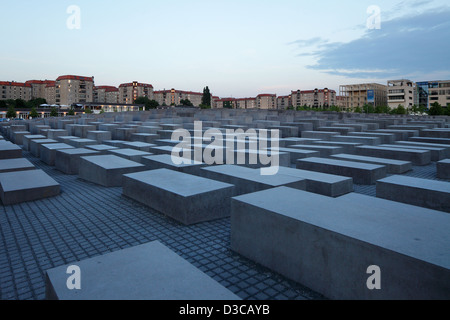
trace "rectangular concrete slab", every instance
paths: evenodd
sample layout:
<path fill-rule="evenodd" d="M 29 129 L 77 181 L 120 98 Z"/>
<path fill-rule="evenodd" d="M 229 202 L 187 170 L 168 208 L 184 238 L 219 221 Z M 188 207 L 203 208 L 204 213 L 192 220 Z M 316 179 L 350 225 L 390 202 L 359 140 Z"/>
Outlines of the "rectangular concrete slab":
<path fill-rule="evenodd" d="M 0 197 L 4 205 L 11 205 L 56 196 L 60 193 L 60 185 L 52 178 L 42 170 L 28 170 L 24 171 L 19 171 L 3 173 L 0 173 Z"/>
<path fill-rule="evenodd" d="M 206 221 L 214 220 L 230 216 L 230 200 L 234 192 L 234 186 L 229 184 L 176 171 L 165 169 L 147 171 L 124 175 L 123 194 L 160 212 L 180 222 L 185 225 L 190 225 Z"/>
<path fill-rule="evenodd" d="M 219 300 L 240 300 L 240 298 L 166 247 L 157 241 L 141 245 L 73 263 L 79 267 L 82 272 L 82 290 L 68 290 L 67 285 L 67 270 L 70 264 L 51 269 L 46 271 L 46 300 L 157 300 L 161 301 L 172 300 L 192 301 Z"/>
<path fill-rule="evenodd" d="M 397 206 L 408 206 L 403 204 L 381 206 L 372 204 L 369 200 L 374 197 L 365 197 L 369 201 L 339 200 L 354 194 L 337 198 L 330 198 L 284 187 L 280 187 L 232 198 L 231 233 L 231 249 L 236 252 L 264 266 L 312 289 L 331 299 L 343 300 L 424 299 L 450 299 L 450 265 L 450 216 L 442 212 L 420 208 L 422 210 L 398 210 Z M 382 290 L 369 290 L 366 284 L 370 276 L 367 271 L 372 264 L 381 268 Z"/>
<path fill-rule="evenodd" d="M 23 138 L 22 143 L 23 141 L 23 150 L 28 151 L 30 151 L 30 141 L 36 139 L 46 139 L 46 136 L 42 135 L 25 135 Z"/>
<path fill-rule="evenodd" d="M 301 159 L 297 161 L 297 168 L 299 169 L 308 170 L 342 176 L 352 177 L 354 182 L 357 184 L 370 185 L 375 184 L 377 180 L 384 178 L 387 174 L 387 166 L 364 163 L 331 159 L 319 158 L 309 158 L 307 159 Z"/>
<path fill-rule="evenodd" d="M 418 150 L 403 148 L 394 148 L 371 146 L 362 146 L 358 147 L 357 146 L 355 151 L 357 155 L 386 158 L 390 159 L 406 161 L 410 161 L 415 165 L 422 166 L 430 164 L 431 160 L 431 155 L 430 151 L 426 150 Z"/>
<path fill-rule="evenodd" d="M 439 181 L 412 177 L 396 175 L 377 181 L 377 197 L 385 199 L 409 204 L 450 213 L 450 182 Z"/>
<path fill-rule="evenodd" d="M 142 157 L 146 156 L 150 156 L 153 155 L 152 153 L 141 151 L 134 149 L 113 149 L 107 151 L 107 154 L 111 154 L 114 155 L 133 161 L 140 163 L 142 163 Z"/>
<path fill-rule="evenodd" d="M 359 156 L 351 154 L 339 154 L 337 155 L 333 155 L 332 158 L 340 160 L 352 161 L 382 165 L 387 166 L 387 172 L 391 174 L 402 174 L 412 170 L 412 163 L 408 161 L 404 161 L 373 157 Z"/>
<path fill-rule="evenodd" d="M 79 168 L 79 178 L 105 187 L 118 187 L 122 186 L 123 175 L 125 174 L 142 171 L 146 169 L 146 167 L 139 163 L 125 159 L 124 158 L 112 155 L 102 155 L 100 156 L 89 156 L 81 157 Z"/>
<path fill-rule="evenodd" d="M 56 154 L 57 150 L 68 149 L 73 149 L 74 147 L 67 144 L 61 143 L 53 143 L 49 144 L 45 144 L 41 145 L 40 150 L 40 159 L 45 163 L 51 166 L 55 166 L 55 162 Z"/>
<path fill-rule="evenodd" d="M 20 158 L 24 155 L 22 153 L 22 149 L 18 146 L 10 142 L 5 141 L 1 141 L 0 144 L 0 159 L 9 159 Z"/>
<path fill-rule="evenodd" d="M 232 184 L 235 186 L 235 195 L 239 195 L 281 186 L 287 186 L 303 190 L 306 190 L 306 183 L 305 179 L 297 177 L 285 175 L 279 173 L 275 175 L 265 176 L 261 175 L 260 170 L 234 165 L 220 165 L 222 166 L 206 167 L 201 169 L 201 175 L 207 178 Z"/>
<path fill-rule="evenodd" d="M 57 140 L 49 139 L 32 139 L 34 140 L 30 140 L 30 151 L 35 157 L 40 158 L 40 149 L 41 145 L 45 144 L 58 143 L 58 141 Z"/>
<path fill-rule="evenodd" d="M 91 150 L 84 148 L 72 148 L 70 149 L 64 149 L 56 151 L 55 159 L 55 163 L 56 169 L 68 175 L 77 175 L 79 172 L 80 158 L 83 156 L 88 156 L 101 155 L 101 153 L 97 151 Z"/>
<path fill-rule="evenodd" d="M 410 149 L 419 150 L 426 150 L 430 151 L 431 159 L 434 162 L 442 160 L 446 158 L 446 153 L 447 153 L 446 149 L 442 148 L 428 147 L 419 146 L 403 145 L 393 144 L 395 145 L 381 145 L 381 147 L 396 148 Z"/>
<path fill-rule="evenodd" d="M 450 159 L 446 159 L 437 163 L 437 177 L 440 179 L 450 179 Z"/>
<path fill-rule="evenodd" d="M 0 160 L 0 173 L 19 171 L 33 170 L 36 169 L 34 165 L 28 160 L 24 158 L 17 158 L 13 159 L 8 159 Z"/>
<path fill-rule="evenodd" d="M 343 153 L 344 151 L 345 150 L 341 147 L 331 146 L 311 145 L 293 145 L 289 148 L 292 148 L 304 150 L 316 151 L 320 152 L 320 157 L 328 157 L 334 154 Z"/>
<path fill-rule="evenodd" d="M 206 164 L 201 162 L 195 161 L 188 159 L 176 157 L 172 158 L 172 155 L 162 154 L 160 155 L 145 156 L 141 158 L 141 163 L 148 167 L 149 170 L 164 169 L 162 168 L 178 171 L 189 174 L 200 175 L 200 169 L 206 166 Z"/>
<path fill-rule="evenodd" d="M 313 171 L 303 170 L 293 168 L 279 167 L 279 174 L 287 175 L 297 177 L 306 180 L 306 191 L 323 195 L 330 197 L 338 197 L 350 193 L 354 191 L 353 182 L 352 178 L 317 172 Z"/>

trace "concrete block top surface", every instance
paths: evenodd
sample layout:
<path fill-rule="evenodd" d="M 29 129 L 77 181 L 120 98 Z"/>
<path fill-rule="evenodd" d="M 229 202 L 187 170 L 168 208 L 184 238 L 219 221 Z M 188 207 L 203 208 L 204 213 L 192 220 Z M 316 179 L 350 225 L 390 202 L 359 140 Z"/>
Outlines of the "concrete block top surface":
<path fill-rule="evenodd" d="M 404 254 L 411 257 L 430 262 L 448 269 L 450 264 L 450 215 L 444 212 L 407 205 L 372 197 L 364 196 L 358 201 L 345 201 L 340 199 L 346 196 L 335 199 L 287 187 L 276 188 L 235 197 L 233 199 L 283 216 L 289 219 L 297 220 L 390 250 Z M 371 199 L 382 201 L 383 205 L 372 205 Z M 406 210 L 397 210 L 404 207 Z"/>
<path fill-rule="evenodd" d="M 100 151 L 113 150 L 119 149 L 119 147 L 117 147 L 106 145 L 89 145 L 85 147 L 96 151 Z"/>
<path fill-rule="evenodd" d="M 141 164 L 118 156 L 112 155 L 103 155 L 99 156 L 90 156 L 82 157 L 80 158 L 88 161 L 102 168 L 107 169 L 117 169 L 126 168 L 139 167 L 143 167 L 145 166 Z"/>
<path fill-rule="evenodd" d="M 444 164 L 450 164 L 450 159 L 445 159 L 440 161 L 437 163 Z"/>
<path fill-rule="evenodd" d="M 131 174 L 127 174 L 123 176 L 157 187 L 184 197 L 187 197 L 203 193 L 221 189 L 234 187 L 233 185 L 209 179 L 196 176 L 167 169 L 159 169 L 157 170 L 145 171 Z"/>
<path fill-rule="evenodd" d="M 73 148 L 73 147 L 71 148 L 58 150 L 58 152 L 70 155 L 77 155 L 84 154 L 82 155 L 94 154 L 98 154 L 98 151 L 92 150 L 85 148 Z"/>
<path fill-rule="evenodd" d="M 151 153 L 138 150 L 134 149 L 113 149 L 111 150 L 107 150 L 111 153 L 115 154 L 119 154 L 129 156 L 147 156 L 152 155 Z"/>
<path fill-rule="evenodd" d="M 162 154 L 160 155 L 144 156 L 143 159 L 147 159 L 149 160 L 171 165 L 175 167 L 187 167 L 201 165 L 206 165 L 202 162 L 196 161 L 190 159 L 178 157 L 167 154 Z M 179 164 L 175 164 L 174 159 L 177 163 L 182 161 L 183 163 Z"/>
<path fill-rule="evenodd" d="M 30 168 L 35 166 L 28 160 L 24 158 L 17 158 L 15 159 L 8 159 L 0 160 L 0 171 L 7 169 L 22 168 Z"/>
<path fill-rule="evenodd" d="M 349 161 L 324 158 L 317 158 L 313 157 L 313 158 L 300 159 L 297 161 L 305 162 L 318 163 L 326 165 L 331 165 L 344 167 L 361 169 L 368 170 L 373 170 L 382 168 L 385 166 L 380 165 L 365 163 Z"/>
<path fill-rule="evenodd" d="M 166 247 L 156 241 L 150 243 L 118 251 L 75 263 L 81 269 L 83 284 L 81 290 L 68 290 L 66 285 L 67 279 L 67 269 L 69 265 L 58 267 L 47 271 L 47 275 L 54 290 L 57 299 L 62 300 L 200 300 L 240 300 L 240 298 Z"/>
<path fill-rule="evenodd" d="M 48 175 L 42 170 L 30 170 L 28 171 L 20 171 L 4 173 L 0 173 L 0 183 L 2 191 L 5 192 L 24 190 L 31 189 L 39 187 L 45 187 L 59 185 L 55 180 Z"/>
<path fill-rule="evenodd" d="M 215 166 L 203 168 L 201 169 L 203 170 L 234 177 L 241 179 L 248 180 L 273 186 L 278 186 L 298 182 L 304 180 L 303 178 L 297 177 L 290 175 L 286 175 L 279 173 L 275 175 L 261 175 L 260 170 L 236 165 L 221 165 L 219 166 Z"/>
<path fill-rule="evenodd" d="M 321 181 L 330 183 L 334 183 L 344 181 L 353 181 L 352 178 L 324 173 L 299 169 L 284 167 L 279 167 L 279 172 L 280 174 L 296 176 L 308 180 Z"/>
<path fill-rule="evenodd" d="M 437 191 L 445 193 L 450 194 L 450 182 L 441 181 L 425 179 L 399 175 L 395 175 L 379 180 L 379 182 L 405 186 L 421 189 L 430 189 L 434 191 Z"/>
<path fill-rule="evenodd" d="M 354 160 L 358 160 L 371 162 L 378 163 L 396 165 L 406 165 L 410 163 L 411 162 L 405 161 L 397 160 L 382 158 L 364 156 L 360 156 L 351 154 L 338 154 L 331 157 L 336 158 L 337 158 L 349 160 L 349 161 Z"/>
<path fill-rule="evenodd" d="M 46 136 L 42 135 L 25 135 L 24 138 L 32 140 L 35 139 L 46 139 Z"/>
<path fill-rule="evenodd" d="M 70 149 L 74 148 L 74 147 L 64 143 L 52 143 L 50 144 L 43 144 L 42 147 L 50 150 L 68 149 Z"/>
<path fill-rule="evenodd" d="M 384 150 L 402 152 L 424 153 L 423 154 L 429 153 L 429 150 L 423 150 L 407 148 L 395 147 L 391 147 L 371 146 L 358 146 L 357 149 L 363 149 L 380 150 Z"/>
<path fill-rule="evenodd" d="M 35 143 L 40 144 L 45 144 L 58 143 L 58 141 L 57 140 L 49 139 L 35 139 L 31 140 Z"/>

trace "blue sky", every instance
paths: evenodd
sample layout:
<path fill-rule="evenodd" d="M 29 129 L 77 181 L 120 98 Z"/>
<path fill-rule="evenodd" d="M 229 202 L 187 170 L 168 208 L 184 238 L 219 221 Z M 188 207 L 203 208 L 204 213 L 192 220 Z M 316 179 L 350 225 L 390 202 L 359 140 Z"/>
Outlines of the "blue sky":
<path fill-rule="evenodd" d="M 360 1 L 285 1 L 245 0 L 210 1 L 203 0 L 130 1 L 79 0 L 1 1 L 0 24 L 2 28 L 2 49 L 0 53 L 0 80 L 25 81 L 31 79 L 53 79 L 64 74 L 95 76 L 96 85 L 118 85 L 125 82 L 138 81 L 153 84 L 156 90 L 175 88 L 183 90 L 201 91 L 207 84 L 214 94 L 223 97 L 248 97 L 263 93 L 289 94 L 291 90 L 329 87 L 338 91 L 339 85 L 366 82 L 386 83 L 389 79 L 408 78 L 414 81 L 450 79 L 450 6 L 447 0 L 433 0 L 392 1 L 382 0 Z M 67 29 L 67 8 L 73 4 L 80 8 L 80 29 Z M 367 21 L 373 14 L 366 9 L 372 5 L 380 7 L 381 29 L 368 29 Z"/>

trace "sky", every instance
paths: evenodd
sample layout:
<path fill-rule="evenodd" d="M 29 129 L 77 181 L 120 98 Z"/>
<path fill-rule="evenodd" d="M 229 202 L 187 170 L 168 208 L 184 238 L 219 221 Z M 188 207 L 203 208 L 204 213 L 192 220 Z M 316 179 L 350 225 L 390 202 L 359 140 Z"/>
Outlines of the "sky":
<path fill-rule="evenodd" d="M 253 97 L 261 93 L 288 95 L 293 90 L 307 90 L 325 87 L 339 91 L 339 85 L 373 82 L 385 84 L 388 80 L 409 79 L 413 81 L 450 80 L 450 5 L 448 0 L 398 0 L 342 1 L 320 0 L 313 1 L 293 0 L 238 0 L 216 1 L 206 0 L 124 1 L 44 0 L 10 1 L 0 0 L 0 25 L 2 31 L 0 57 L 0 81 L 53 80 L 62 75 L 95 76 L 95 85 L 114 85 L 135 81 L 152 84 L 156 90 L 175 89 L 201 92 L 207 85 L 213 94 L 222 97 Z"/>

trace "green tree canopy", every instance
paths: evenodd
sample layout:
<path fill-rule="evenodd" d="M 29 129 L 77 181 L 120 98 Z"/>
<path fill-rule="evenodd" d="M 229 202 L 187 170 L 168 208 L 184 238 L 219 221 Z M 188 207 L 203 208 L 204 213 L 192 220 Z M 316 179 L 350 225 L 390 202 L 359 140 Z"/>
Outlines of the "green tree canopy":
<path fill-rule="evenodd" d="M 10 105 L 7 112 L 6 117 L 12 119 L 16 118 L 16 114 L 15 107 L 12 105 Z"/>
<path fill-rule="evenodd" d="M 145 110 L 156 109 L 159 105 L 159 103 L 155 100 L 151 100 L 147 97 L 138 97 L 135 101 L 136 104 L 142 104 L 145 106 Z"/>
<path fill-rule="evenodd" d="M 443 115 L 444 113 L 444 111 L 442 107 L 438 102 L 434 102 L 431 106 L 429 110 L 429 115 L 435 115 L 433 116 L 439 115 Z"/>
<path fill-rule="evenodd" d="M 25 101 L 21 99 L 16 99 L 15 102 L 15 107 L 18 108 L 26 108 L 26 106 L 27 106 Z"/>
<path fill-rule="evenodd" d="M 50 116 L 53 117 L 58 117 L 58 111 L 54 106 L 51 110 Z"/>
<path fill-rule="evenodd" d="M 39 114 L 37 112 L 35 107 L 32 107 L 31 111 L 29 115 L 30 117 L 34 119 L 39 117 Z"/>
<path fill-rule="evenodd" d="M 188 99 L 183 99 L 185 100 L 180 100 L 181 105 L 184 106 L 188 106 L 192 107 L 194 106 L 190 100 Z"/>
<path fill-rule="evenodd" d="M 211 106 L 211 96 L 210 89 L 206 86 L 203 91 L 202 101 L 201 103 L 202 105 Z"/>
<path fill-rule="evenodd" d="M 70 116 L 74 116 L 75 114 L 75 112 L 73 108 L 69 110 L 68 115 Z"/>

